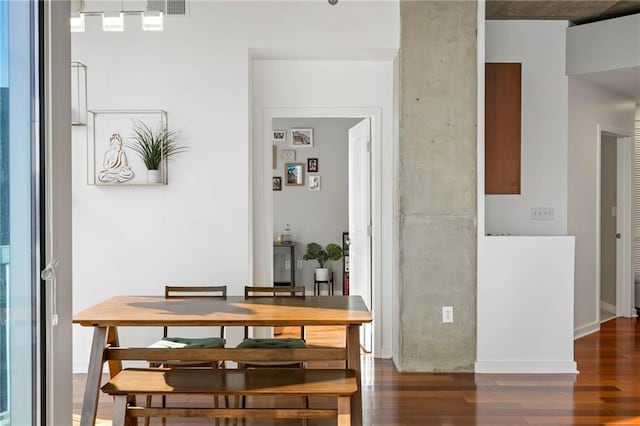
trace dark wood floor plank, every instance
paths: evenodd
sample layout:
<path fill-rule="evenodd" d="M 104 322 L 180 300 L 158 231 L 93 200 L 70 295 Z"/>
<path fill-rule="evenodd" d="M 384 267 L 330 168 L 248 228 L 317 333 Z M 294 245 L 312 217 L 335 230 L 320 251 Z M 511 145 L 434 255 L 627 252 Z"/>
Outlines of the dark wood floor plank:
<path fill-rule="evenodd" d="M 580 375 L 539 375 L 529 374 L 515 375 L 398 373 L 389 359 L 362 363 L 373 366 L 363 379 L 363 412 L 365 425 L 388 426 L 457 425 L 485 425 L 489 426 L 516 425 L 640 425 L 640 324 L 634 319 L 614 319 L 603 324 L 600 332 L 575 341 L 575 355 Z M 310 344 L 336 344 L 345 338 L 342 330 L 316 328 Z M 250 406 L 265 407 L 275 403 L 297 407 L 301 403 L 298 399 L 282 399 L 262 398 L 249 401 Z M 74 375 L 74 413 L 79 414 L 85 375 Z M 246 422 L 251 426 L 277 426 L 300 425 L 298 420 L 256 420 Z M 110 419 L 114 402 L 101 395 L 98 416 L 103 419 Z M 211 424 L 211 420 L 197 419 L 169 419 L 168 425 L 194 425 Z M 331 407 L 335 402 L 328 398 L 311 398 L 311 408 Z M 188 402 L 204 407 L 211 403 L 208 399 L 191 397 Z M 319 368 L 342 368 L 341 364 L 309 363 Z M 333 425 L 333 421 L 311 420 L 309 426 Z M 152 426 L 161 424 L 159 419 L 153 419 Z M 96 425 L 110 425 L 108 421 Z M 336 340 L 336 332 L 342 333 Z"/>

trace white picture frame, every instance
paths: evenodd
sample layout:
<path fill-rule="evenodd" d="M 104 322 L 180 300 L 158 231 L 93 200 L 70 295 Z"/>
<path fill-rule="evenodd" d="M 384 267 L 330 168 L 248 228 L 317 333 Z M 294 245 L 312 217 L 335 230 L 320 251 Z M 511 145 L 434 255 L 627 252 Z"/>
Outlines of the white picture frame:
<path fill-rule="evenodd" d="M 291 130 L 291 147 L 313 147 L 313 128 L 295 128 Z"/>
<path fill-rule="evenodd" d="M 291 162 L 296 161 L 296 151 L 294 150 L 280 150 L 280 159 L 285 162 Z"/>
<path fill-rule="evenodd" d="M 308 189 L 311 191 L 319 191 L 320 189 L 321 179 L 319 175 L 309 175 L 308 178 Z"/>
<path fill-rule="evenodd" d="M 273 130 L 272 133 L 272 141 L 277 142 L 279 142 L 286 141 L 287 137 L 287 131 L 285 130 Z"/>

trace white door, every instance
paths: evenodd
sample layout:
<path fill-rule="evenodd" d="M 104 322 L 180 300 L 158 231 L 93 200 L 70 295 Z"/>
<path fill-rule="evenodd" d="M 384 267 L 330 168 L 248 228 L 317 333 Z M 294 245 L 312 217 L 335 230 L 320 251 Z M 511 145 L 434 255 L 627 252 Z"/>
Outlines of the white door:
<path fill-rule="evenodd" d="M 368 117 L 349 130 L 349 236 L 350 240 L 349 255 L 349 282 L 350 294 L 361 296 L 371 311 L 372 306 L 371 251 L 371 177 L 370 173 L 371 121 Z M 361 343 L 367 353 L 372 350 L 372 329 L 370 324 L 365 324 L 361 332 Z"/>

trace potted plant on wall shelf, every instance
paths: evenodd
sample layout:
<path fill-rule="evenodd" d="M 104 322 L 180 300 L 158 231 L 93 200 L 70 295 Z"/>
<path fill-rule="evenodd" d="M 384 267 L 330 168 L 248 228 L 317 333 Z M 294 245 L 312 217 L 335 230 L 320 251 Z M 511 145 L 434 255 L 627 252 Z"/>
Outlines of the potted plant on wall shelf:
<path fill-rule="evenodd" d="M 307 250 L 303 258 L 305 260 L 317 260 L 319 267 L 315 269 L 316 276 L 316 280 L 321 281 L 329 281 L 329 269 L 324 267 L 327 261 L 336 261 L 341 259 L 343 254 L 342 248 L 337 244 L 331 243 L 324 247 L 317 243 L 313 242 L 307 245 Z"/>
<path fill-rule="evenodd" d="M 129 139 L 132 141 L 126 145 L 138 154 L 143 161 L 147 169 L 147 183 L 161 183 L 162 179 L 161 166 L 165 160 L 174 155 L 187 150 L 187 148 L 178 146 L 175 141 L 176 131 L 166 129 L 160 124 L 157 130 L 153 131 L 147 124 L 135 119 L 133 129 L 133 134 Z"/>

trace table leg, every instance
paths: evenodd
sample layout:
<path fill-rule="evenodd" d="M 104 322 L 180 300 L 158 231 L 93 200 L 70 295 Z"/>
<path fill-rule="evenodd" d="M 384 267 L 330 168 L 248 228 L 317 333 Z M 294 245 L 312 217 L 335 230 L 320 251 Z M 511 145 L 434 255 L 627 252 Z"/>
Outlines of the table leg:
<path fill-rule="evenodd" d="M 109 326 L 107 333 L 107 345 L 111 347 L 119 347 L 119 339 L 116 326 Z M 122 369 L 122 361 L 118 360 L 108 360 L 108 365 L 110 377 L 112 378 L 119 373 Z M 125 426 L 137 426 L 139 421 L 135 418 L 127 418 L 123 421 Z M 133 406 L 137 405 L 135 395 L 129 395 L 127 398 L 127 403 Z"/>
<path fill-rule="evenodd" d="M 104 350 L 106 343 L 107 331 L 107 327 L 95 327 L 94 332 L 90 356 L 87 378 L 86 382 L 82 408 L 80 426 L 93 426 L 95 423 L 101 380 L 102 370 L 104 362 Z"/>
<path fill-rule="evenodd" d="M 360 324 L 350 324 L 347 328 L 347 350 L 348 352 L 347 367 L 355 371 L 358 390 L 351 399 L 351 417 L 352 425 L 357 426 L 362 426 L 362 402 L 361 379 L 360 352 Z"/>

